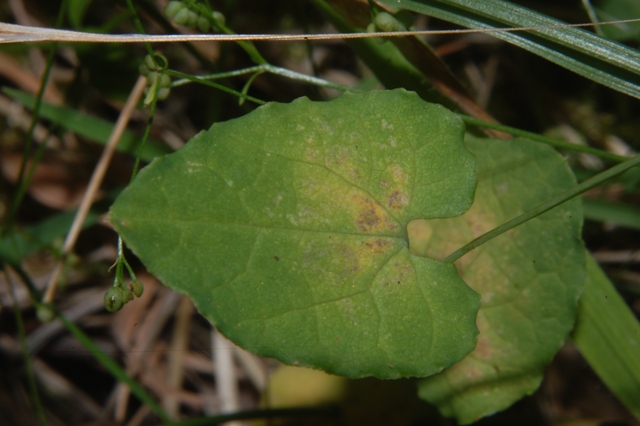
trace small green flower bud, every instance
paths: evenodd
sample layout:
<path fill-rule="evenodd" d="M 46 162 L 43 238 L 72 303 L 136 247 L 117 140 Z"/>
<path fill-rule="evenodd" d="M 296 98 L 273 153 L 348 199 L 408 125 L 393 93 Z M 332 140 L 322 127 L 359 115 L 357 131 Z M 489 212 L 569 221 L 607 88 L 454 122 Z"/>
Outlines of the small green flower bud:
<path fill-rule="evenodd" d="M 170 93 L 170 89 L 166 87 L 162 87 L 164 88 L 160 88 L 157 93 L 157 99 L 159 100 L 163 100 L 167 99 Z"/>
<path fill-rule="evenodd" d="M 399 21 L 392 15 L 386 12 L 379 12 L 376 16 L 374 21 L 376 26 L 381 30 L 386 32 L 401 31 L 407 30 L 406 29 L 403 24 Z"/>
<path fill-rule="evenodd" d="M 199 16 L 197 12 L 190 10 L 188 20 L 184 25 L 188 27 L 189 28 L 194 28 L 196 27 L 197 21 Z"/>
<path fill-rule="evenodd" d="M 186 7 L 184 7 L 177 12 L 173 19 L 176 24 L 180 25 L 184 25 L 188 22 L 190 15 L 190 10 Z"/>
<path fill-rule="evenodd" d="M 133 300 L 134 296 L 132 292 L 132 291 L 127 288 L 126 289 L 122 289 L 123 299 L 124 304 L 128 303 L 129 301 Z"/>
<path fill-rule="evenodd" d="M 116 286 L 117 287 L 112 287 L 105 293 L 104 300 L 104 305 L 107 311 L 112 312 L 116 312 L 120 310 L 124 304 L 124 293 L 121 288 Z"/>
<path fill-rule="evenodd" d="M 168 75 L 164 74 L 163 73 L 160 77 L 160 79 L 159 84 L 161 88 L 165 88 L 169 87 L 171 83 L 171 79 Z"/>
<path fill-rule="evenodd" d="M 197 20 L 197 27 L 201 32 L 205 33 L 209 31 L 210 27 L 210 23 L 208 19 L 202 16 L 199 16 Z"/>
<path fill-rule="evenodd" d="M 150 55 L 146 55 L 143 61 L 144 65 L 149 69 L 147 70 L 155 70 L 157 67 L 153 57 Z"/>
<path fill-rule="evenodd" d="M 158 77 L 160 75 L 156 72 L 154 71 L 150 71 L 145 77 L 148 85 L 152 85 Z"/>
<path fill-rule="evenodd" d="M 146 76 L 150 71 L 148 67 L 144 64 L 144 63 L 140 65 L 138 69 L 139 69 L 140 74 Z"/>
<path fill-rule="evenodd" d="M 135 279 L 129 283 L 129 285 L 131 290 L 134 294 L 136 297 L 140 297 L 143 293 L 144 289 L 143 285 L 139 280 Z"/>
<path fill-rule="evenodd" d="M 43 304 L 38 306 L 36 313 L 38 319 L 43 323 L 47 323 L 51 321 L 55 316 L 55 314 L 53 310 L 47 305 Z"/>
<path fill-rule="evenodd" d="M 212 16 L 214 20 L 222 25 L 223 25 L 226 23 L 226 19 L 224 15 L 221 12 L 217 11 L 213 11 L 212 14 Z"/>
<path fill-rule="evenodd" d="M 165 8 L 164 13 L 166 17 L 171 18 L 175 17 L 178 12 L 184 7 L 185 7 L 183 3 L 180 1 L 170 1 Z"/>
<path fill-rule="evenodd" d="M 370 22 L 366 29 L 366 32 L 371 33 L 377 32 L 378 30 L 375 24 L 372 22 L 371 24 Z"/>

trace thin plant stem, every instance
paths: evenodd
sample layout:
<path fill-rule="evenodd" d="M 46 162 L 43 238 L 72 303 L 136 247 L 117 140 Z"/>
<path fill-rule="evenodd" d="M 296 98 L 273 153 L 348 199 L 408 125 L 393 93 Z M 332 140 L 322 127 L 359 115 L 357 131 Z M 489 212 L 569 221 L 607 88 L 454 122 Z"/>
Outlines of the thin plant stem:
<path fill-rule="evenodd" d="M 628 161 L 629 157 L 621 156 L 587 146 L 574 144 L 515 128 L 495 123 L 484 121 L 470 116 L 459 114 L 460 118 L 467 124 L 483 128 L 495 129 L 516 136 L 520 136 L 556 147 L 574 151 L 592 154 L 601 158 L 619 163 Z"/>
<path fill-rule="evenodd" d="M 154 91 L 150 108 L 150 113 L 145 130 L 143 137 L 139 145 L 136 153 L 136 157 L 130 181 L 133 181 L 136 176 L 138 172 L 143 150 L 147 142 L 155 115 L 157 104 L 158 99 L 157 98 L 160 86 L 159 83 L 159 76 L 152 88 L 150 89 Z"/>
<path fill-rule="evenodd" d="M 134 24 L 140 34 L 146 34 L 146 31 L 144 29 L 133 4 L 132 0 L 126 0 L 129 9 L 132 14 Z M 154 52 L 149 42 L 144 42 L 145 47 L 149 55 L 153 58 L 154 56 Z"/>
<path fill-rule="evenodd" d="M 112 376 L 129 387 L 132 393 L 145 404 L 159 417 L 164 421 L 170 421 L 170 418 L 159 405 L 144 389 L 139 383 L 132 378 L 110 357 L 101 350 L 76 324 L 70 321 L 59 312 L 58 315 L 65 327 L 69 330 L 103 367 L 109 371 Z"/>
<path fill-rule="evenodd" d="M 57 285 L 58 279 L 62 271 L 64 263 L 66 258 L 73 248 L 80 232 L 84 221 L 93 201 L 94 196 L 100 185 L 106 173 L 107 169 L 116 147 L 143 92 L 147 80 L 141 76 L 136 83 L 115 125 L 108 141 L 96 166 L 86 191 L 64 243 L 60 256 L 56 263 L 54 270 L 48 283 L 47 289 L 43 301 L 49 304 L 53 299 Z"/>
<path fill-rule="evenodd" d="M 6 225 L 3 230 L 0 230 L 0 236 L 5 232 L 9 232 L 13 225 L 15 217 L 25 195 L 36 167 L 43 154 L 46 144 L 44 143 L 40 146 L 26 179 L 25 176 L 27 164 L 32 147 L 34 130 L 38 121 L 40 109 L 51 71 L 55 54 L 57 49 L 57 43 L 54 43 L 50 48 L 47 56 L 45 68 L 40 81 L 39 89 L 36 96 L 30 124 L 27 134 L 23 155 L 18 175 L 17 182 L 18 188 L 8 213 Z M 56 29 L 61 26 L 66 13 L 68 0 L 64 0 L 60 7 L 56 21 Z"/>
<path fill-rule="evenodd" d="M 165 422 L 170 422 L 171 419 L 154 399 L 141 385 L 132 378 L 110 357 L 83 332 L 76 324 L 69 320 L 52 304 L 44 304 L 40 302 L 40 293 L 29 276 L 22 268 L 19 264 L 12 264 L 11 267 L 16 272 L 30 292 L 31 297 L 34 304 L 37 309 L 46 307 L 52 311 L 54 316 L 59 318 L 65 327 L 104 368 L 115 378 L 129 387 L 132 393 L 154 413 Z"/>
<path fill-rule="evenodd" d="M 215 20 L 212 15 L 212 10 L 208 2 L 203 3 L 196 3 L 195 1 L 187 0 L 193 8 L 199 11 L 202 16 L 206 17 L 213 26 L 227 35 L 235 35 L 235 32 L 233 31 L 222 22 Z M 253 43 L 249 41 L 238 41 L 237 44 L 248 54 L 252 61 L 258 64 L 265 64 L 269 62 L 261 55 Z"/>
<path fill-rule="evenodd" d="M 213 80 L 239 76 L 263 72 L 272 74 L 288 78 L 302 82 L 322 87 L 334 89 L 341 91 L 362 91 L 359 89 L 353 88 L 316 77 L 304 74 L 269 64 L 264 64 L 247 68 L 226 72 L 197 76 L 198 79 L 205 80 Z M 173 81 L 171 87 L 177 87 L 194 82 L 193 80 L 185 78 Z"/>
<path fill-rule="evenodd" d="M 18 334 L 22 352 L 31 398 L 35 412 L 42 426 L 48 425 L 40 399 L 30 355 L 28 351 L 28 346 L 26 340 L 26 332 L 22 316 L 15 292 L 15 290 L 11 276 L 7 273 L 6 268 L 3 268 L 5 279 L 9 286 L 10 292 L 14 307 L 14 314 L 18 331 Z"/>
<path fill-rule="evenodd" d="M 595 23 L 599 22 L 599 20 L 595 9 L 592 4 L 590 0 L 581 0 L 582 3 L 584 8 L 588 15 L 590 20 Z M 600 36 L 604 36 L 602 30 L 599 26 L 595 26 L 594 29 L 596 33 Z"/>
<path fill-rule="evenodd" d="M 617 165 L 584 181 L 573 188 L 564 192 L 541 204 L 537 207 L 489 231 L 458 249 L 445 258 L 444 262 L 452 263 L 472 250 L 500 235 L 520 225 L 525 222 L 534 218 L 575 197 L 613 177 L 614 177 L 640 164 L 640 155 L 636 155 L 634 158 Z"/>
<path fill-rule="evenodd" d="M 217 89 L 228 93 L 233 95 L 253 102 L 257 104 L 262 105 L 268 103 L 256 98 L 249 95 L 244 94 L 235 90 L 219 84 L 206 80 L 200 79 L 199 77 L 193 76 L 183 73 L 172 70 L 167 70 L 164 72 L 168 75 L 178 78 L 186 79 L 196 83 L 200 83 Z"/>

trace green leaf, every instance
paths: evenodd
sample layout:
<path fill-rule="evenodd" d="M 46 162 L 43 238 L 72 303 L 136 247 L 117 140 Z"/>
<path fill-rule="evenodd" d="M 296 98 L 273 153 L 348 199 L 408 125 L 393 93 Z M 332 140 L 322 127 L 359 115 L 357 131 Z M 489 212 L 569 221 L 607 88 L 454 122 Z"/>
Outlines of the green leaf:
<path fill-rule="evenodd" d="M 288 105 L 270 103 L 239 119 L 215 124 L 209 131 L 200 133 L 178 152 L 157 160 L 143 170 L 112 206 L 111 221 L 130 248 L 162 282 L 192 297 L 199 310 L 233 341 L 257 354 L 274 357 L 288 364 L 308 366 L 351 377 L 376 376 L 382 378 L 431 375 L 456 362 L 475 347 L 477 330 L 475 320 L 480 298 L 459 278 L 453 265 L 411 255 L 408 249 L 406 225 L 412 219 L 456 216 L 465 212 L 472 202 L 475 185 L 474 158 L 463 145 L 464 128 L 459 118 L 439 105 L 425 103 L 414 93 L 399 90 L 363 93 L 348 93 L 333 101 L 319 104 L 302 97 Z"/>
<path fill-rule="evenodd" d="M 572 336 L 581 353 L 604 382 L 636 417 L 640 419 L 640 362 L 638 356 L 638 348 L 640 348 L 640 324 L 633 313 L 604 273 L 592 257 L 587 257 L 587 277 L 575 329 Z"/>
<path fill-rule="evenodd" d="M 493 32 L 491 35 L 520 47 L 594 81 L 634 97 L 640 98 L 640 53 L 636 50 L 598 36 L 579 28 L 560 28 L 556 27 L 524 32 Z M 504 0 L 381 0 L 381 2 L 392 7 L 405 9 L 424 14 L 470 28 L 491 28 L 545 26 L 562 26 L 566 23 Z"/>
<path fill-rule="evenodd" d="M 636 0 L 600 0 L 595 3 L 598 16 L 602 21 L 609 21 L 629 19 L 636 17 L 640 17 L 640 3 Z M 601 26 L 600 30 L 605 37 L 619 41 L 629 41 L 633 40 L 640 41 L 640 22 L 634 22 L 632 23 L 623 23 L 612 25 Z"/>
<path fill-rule="evenodd" d="M 590 220 L 611 223 L 620 226 L 632 229 L 640 230 L 640 208 L 632 205 L 604 200 L 597 200 L 585 198 L 583 199 L 585 219 Z"/>
<path fill-rule="evenodd" d="M 98 143 L 106 144 L 113 129 L 114 124 L 104 120 L 81 113 L 74 109 L 50 104 L 43 102 L 40 108 L 39 115 L 81 136 Z M 141 160 L 150 161 L 154 158 L 171 152 L 170 148 L 158 141 L 149 138 L 141 151 Z M 135 154 L 141 137 L 126 129 L 122 135 L 117 147 L 118 151 Z M 18 90 L 3 86 L 2 92 L 21 103 L 31 110 L 35 102 L 34 97 Z"/>
<path fill-rule="evenodd" d="M 62 242 L 72 224 L 77 211 L 59 213 L 32 226 L 21 229 L 15 229 L 0 238 L 0 264 L 3 259 L 11 264 L 16 264 L 21 262 L 23 258 L 39 250 L 48 249 L 53 250 L 55 241 L 59 239 Z M 106 198 L 95 203 L 89 211 L 83 223 L 82 228 L 84 229 L 97 223 L 105 212 L 109 204 L 111 204 L 120 191 L 116 190 L 108 194 Z"/>
<path fill-rule="evenodd" d="M 438 406 L 444 415 L 456 417 L 460 423 L 470 423 L 482 417 L 504 409 L 522 397 L 535 391 L 542 379 L 543 370 L 563 343 L 575 321 L 578 301 L 585 275 L 585 253 L 580 237 L 582 218 L 580 200 L 572 200 L 492 240 L 459 259 L 456 263 L 461 276 L 483 299 L 476 323 L 480 331 L 477 347 L 464 360 L 438 375 L 422 380 L 419 389 L 420 396 Z M 476 155 L 478 183 L 474 204 L 467 213 L 459 218 L 412 222 L 411 247 L 414 252 L 433 257 L 450 252 L 495 227 L 535 207 L 542 202 L 575 185 L 575 180 L 565 160 L 550 147 L 523 139 L 507 141 L 470 139 L 466 146 Z"/>
<path fill-rule="evenodd" d="M 92 0 L 70 0 L 68 4 L 67 12 L 68 18 L 70 22 L 74 29 L 80 29 L 87 9 L 91 5 Z"/>

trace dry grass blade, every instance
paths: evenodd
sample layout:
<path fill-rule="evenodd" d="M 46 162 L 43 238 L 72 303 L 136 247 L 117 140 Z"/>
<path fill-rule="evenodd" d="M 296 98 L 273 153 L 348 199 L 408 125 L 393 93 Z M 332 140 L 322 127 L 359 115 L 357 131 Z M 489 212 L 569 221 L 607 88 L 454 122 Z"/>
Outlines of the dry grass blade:
<path fill-rule="evenodd" d="M 200 34 L 151 35 L 135 34 L 110 35 L 18 25 L 4 23 L 0 23 L 0 44 L 7 43 L 63 42 L 75 43 L 80 42 L 105 43 L 141 43 L 145 42 L 156 43 L 221 41 L 294 41 L 323 40 L 410 36 L 506 32 L 511 32 L 597 26 L 639 22 L 640 18 L 634 19 L 589 23 L 516 27 L 473 29 L 438 30 L 356 33 L 318 34 Z"/>
<path fill-rule="evenodd" d="M 44 299 L 44 303 L 49 303 L 53 300 L 58 280 L 63 268 L 65 259 L 73 248 L 95 195 L 106 173 L 107 169 L 116 147 L 141 96 L 146 85 L 146 79 L 141 76 L 136 83 L 117 121 L 113 131 L 92 176 L 88 187 L 84 197 L 65 240 L 62 250 L 61 255 L 56 264 L 48 284 Z"/>

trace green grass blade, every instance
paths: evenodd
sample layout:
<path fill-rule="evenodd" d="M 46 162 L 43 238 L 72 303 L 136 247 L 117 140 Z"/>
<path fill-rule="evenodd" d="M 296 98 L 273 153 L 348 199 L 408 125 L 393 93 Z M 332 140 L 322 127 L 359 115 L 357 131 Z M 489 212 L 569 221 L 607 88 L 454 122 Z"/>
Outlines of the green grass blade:
<path fill-rule="evenodd" d="M 77 211 L 59 213 L 39 223 L 24 229 L 13 229 L 0 239 L 0 261 L 4 260 L 10 263 L 18 263 L 25 257 L 38 250 L 47 249 L 53 250 L 53 246 L 56 239 L 63 240 L 71 226 Z M 120 192 L 119 189 L 112 192 L 104 199 L 94 204 L 84 221 L 83 225 L 83 229 L 97 223 L 102 215 Z"/>
<path fill-rule="evenodd" d="M 352 39 L 346 41 L 356 52 L 358 56 L 373 72 L 378 80 L 388 89 L 403 88 L 418 93 L 421 98 L 430 102 L 439 103 L 453 110 L 457 110 L 457 105 L 438 91 L 425 77 L 418 69 L 405 58 L 395 45 L 389 42 L 381 44 L 375 39 Z M 312 0 L 315 5 L 340 32 L 357 32 L 349 26 L 342 16 L 323 0 Z"/>
<path fill-rule="evenodd" d="M 526 138 L 553 146 L 557 148 L 592 154 L 604 159 L 620 163 L 628 160 L 630 158 L 614 154 L 588 146 L 575 144 L 535 133 L 504 125 L 484 121 L 470 116 L 459 114 L 460 118 L 469 126 L 476 126 L 480 128 L 486 128 L 498 130 L 512 135 Z"/>
<path fill-rule="evenodd" d="M 40 116 L 49 120 L 81 136 L 98 143 L 105 144 L 111 134 L 114 124 L 104 120 L 81 113 L 71 108 L 52 105 L 43 102 L 40 109 Z M 170 148 L 156 140 L 149 139 L 141 154 L 141 158 L 145 161 L 150 162 L 154 158 L 172 152 Z M 125 130 L 117 147 L 118 151 L 130 153 L 135 155 L 137 146 L 142 137 L 135 133 Z M 2 92 L 21 103 L 31 110 L 34 104 L 34 98 L 26 93 L 6 87 L 2 87 Z"/>
<path fill-rule="evenodd" d="M 608 201 L 584 199 L 583 202 L 585 219 L 602 222 L 608 222 L 613 224 L 631 229 L 640 230 L 640 208 L 630 205 Z"/>
<path fill-rule="evenodd" d="M 465 254 L 474 249 L 500 235 L 538 216 L 602 183 L 611 178 L 621 174 L 633 167 L 640 165 L 640 155 L 636 155 L 635 157 L 623 163 L 617 165 L 586 180 L 569 190 L 565 191 L 521 215 L 481 235 L 452 253 L 443 260 L 446 262 L 454 262 Z"/>
<path fill-rule="evenodd" d="M 640 416 L 640 359 L 638 355 L 640 350 L 640 324 L 610 281 L 590 255 L 587 259 L 587 276 L 576 325 L 573 335 L 573 339 L 580 351 L 598 375 L 609 388 L 638 419 Z"/>
<path fill-rule="evenodd" d="M 165 422 L 170 422 L 171 419 L 150 394 L 123 369 L 97 345 L 93 341 L 83 330 L 74 323 L 68 319 L 53 305 L 45 305 L 40 302 L 42 295 L 36 287 L 30 277 L 24 270 L 19 263 L 7 262 L 15 271 L 29 290 L 33 303 L 38 310 L 45 308 L 51 310 L 57 319 L 58 317 L 65 327 L 104 368 L 115 378 L 129 387 L 132 393 L 143 403 L 147 405 L 152 412 Z"/>
<path fill-rule="evenodd" d="M 491 35 L 523 48 L 589 79 L 634 97 L 640 98 L 640 52 L 578 28 L 548 28 L 536 30 L 519 32 L 493 32 Z M 531 10 L 502 0 L 380 0 L 390 6 L 409 10 L 442 19 L 469 28 L 493 28 L 562 25 L 566 23 Z"/>
<path fill-rule="evenodd" d="M 68 331 L 75 336 L 85 348 L 108 372 L 118 380 L 128 386 L 133 394 L 149 407 L 152 412 L 166 422 L 170 420 L 170 418 L 150 394 L 136 381 L 131 377 L 110 357 L 97 346 L 90 337 L 85 334 L 76 324 L 70 321 L 60 313 L 58 311 L 58 316 Z"/>
<path fill-rule="evenodd" d="M 46 419 L 43 407 L 40 398 L 36 382 L 35 377 L 26 339 L 26 332 L 21 309 L 17 302 L 13 282 L 4 268 L 4 263 L 2 262 L 4 277 L 7 283 L 9 284 L 10 294 L 13 301 L 14 314 L 19 337 L 20 346 L 21 346 L 24 365 L 26 375 L 33 407 L 41 425 L 46 426 L 49 424 Z"/>

